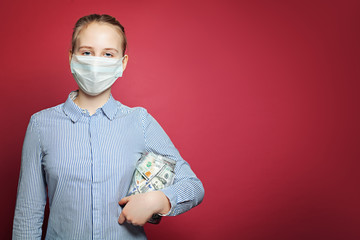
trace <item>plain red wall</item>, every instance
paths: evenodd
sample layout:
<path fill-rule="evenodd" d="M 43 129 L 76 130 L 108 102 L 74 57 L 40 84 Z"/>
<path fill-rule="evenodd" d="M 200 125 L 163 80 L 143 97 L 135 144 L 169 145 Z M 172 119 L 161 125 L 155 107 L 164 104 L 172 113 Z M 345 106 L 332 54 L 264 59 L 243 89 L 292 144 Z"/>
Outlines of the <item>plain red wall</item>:
<path fill-rule="evenodd" d="M 0 4 L 1 54 L 0 63 L 1 105 L 1 211 L 0 233 L 3 239 L 9 239 L 11 235 L 22 144 L 29 118 L 35 112 L 64 102 L 69 92 L 77 88 L 71 75 L 68 60 L 68 52 L 73 25 L 79 17 L 92 13 L 107 13 L 118 18 L 125 27 L 129 43 L 129 64 L 123 78 L 118 80 L 112 91 L 115 98 L 128 106 L 144 106 L 159 121 L 181 153 L 204 184 L 206 193 L 202 205 L 180 216 L 164 218 L 161 225 L 146 225 L 149 239 L 199 239 L 242 239 L 246 240 L 285 239 L 360 239 L 359 143 L 360 17 L 360 1 L 354 1 L 169 1 L 78 1 L 74 0 L 48 1 L 3 0 Z"/>

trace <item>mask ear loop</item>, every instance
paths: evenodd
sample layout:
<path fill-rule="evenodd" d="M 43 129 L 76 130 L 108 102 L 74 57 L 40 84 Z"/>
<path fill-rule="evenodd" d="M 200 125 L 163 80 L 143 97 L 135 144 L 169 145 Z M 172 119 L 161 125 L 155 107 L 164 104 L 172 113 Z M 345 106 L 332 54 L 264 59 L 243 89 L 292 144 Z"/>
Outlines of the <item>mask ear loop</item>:
<path fill-rule="evenodd" d="M 121 76 L 121 78 L 124 71 L 124 62 L 123 62 L 125 58 L 125 54 L 121 59 L 122 69 L 123 67 Z"/>

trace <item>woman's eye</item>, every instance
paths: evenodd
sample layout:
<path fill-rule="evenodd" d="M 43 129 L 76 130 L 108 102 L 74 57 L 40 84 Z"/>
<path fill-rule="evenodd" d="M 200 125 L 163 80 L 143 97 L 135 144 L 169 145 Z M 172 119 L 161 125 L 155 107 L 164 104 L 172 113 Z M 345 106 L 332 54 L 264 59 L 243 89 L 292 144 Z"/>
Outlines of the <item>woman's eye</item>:
<path fill-rule="evenodd" d="M 111 57 L 114 56 L 110 53 L 105 53 L 104 56 L 107 57 Z"/>
<path fill-rule="evenodd" d="M 92 54 L 88 51 L 84 52 L 81 54 L 85 56 L 90 56 Z"/>

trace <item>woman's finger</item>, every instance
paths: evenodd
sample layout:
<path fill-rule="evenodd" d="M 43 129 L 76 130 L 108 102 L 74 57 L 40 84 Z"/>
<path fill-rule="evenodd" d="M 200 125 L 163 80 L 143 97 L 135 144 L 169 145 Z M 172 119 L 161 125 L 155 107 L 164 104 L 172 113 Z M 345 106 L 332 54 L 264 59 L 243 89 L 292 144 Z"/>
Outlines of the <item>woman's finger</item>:
<path fill-rule="evenodd" d="M 121 199 L 118 203 L 120 204 L 118 205 L 124 205 L 129 201 L 130 197 L 129 195 L 129 197 L 125 197 Z"/>
<path fill-rule="evenodd" d="M 126 219 L 123 213 L 123 211 L 120 215 L 118 220 L 119 224 L 123 224 L 124 223 Z"/>

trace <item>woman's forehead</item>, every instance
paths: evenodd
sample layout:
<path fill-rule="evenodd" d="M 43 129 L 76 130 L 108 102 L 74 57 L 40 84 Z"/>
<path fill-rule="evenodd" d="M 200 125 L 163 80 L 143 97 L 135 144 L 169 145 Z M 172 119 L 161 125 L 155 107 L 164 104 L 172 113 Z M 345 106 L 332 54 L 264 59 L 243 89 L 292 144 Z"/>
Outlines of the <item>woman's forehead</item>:
<path fill-rule="evenodd" d="M 116 48 L 120 51 L 121 49 L 122 37 L 120 33 L 115 26 L 109 24 L 97 23 L 91 23 L 83 29 L 80 32 L 77 39 L 77 43 L 78 47 L 82 46 L 80 45 L 91 46 L 95 48 Z"/>

